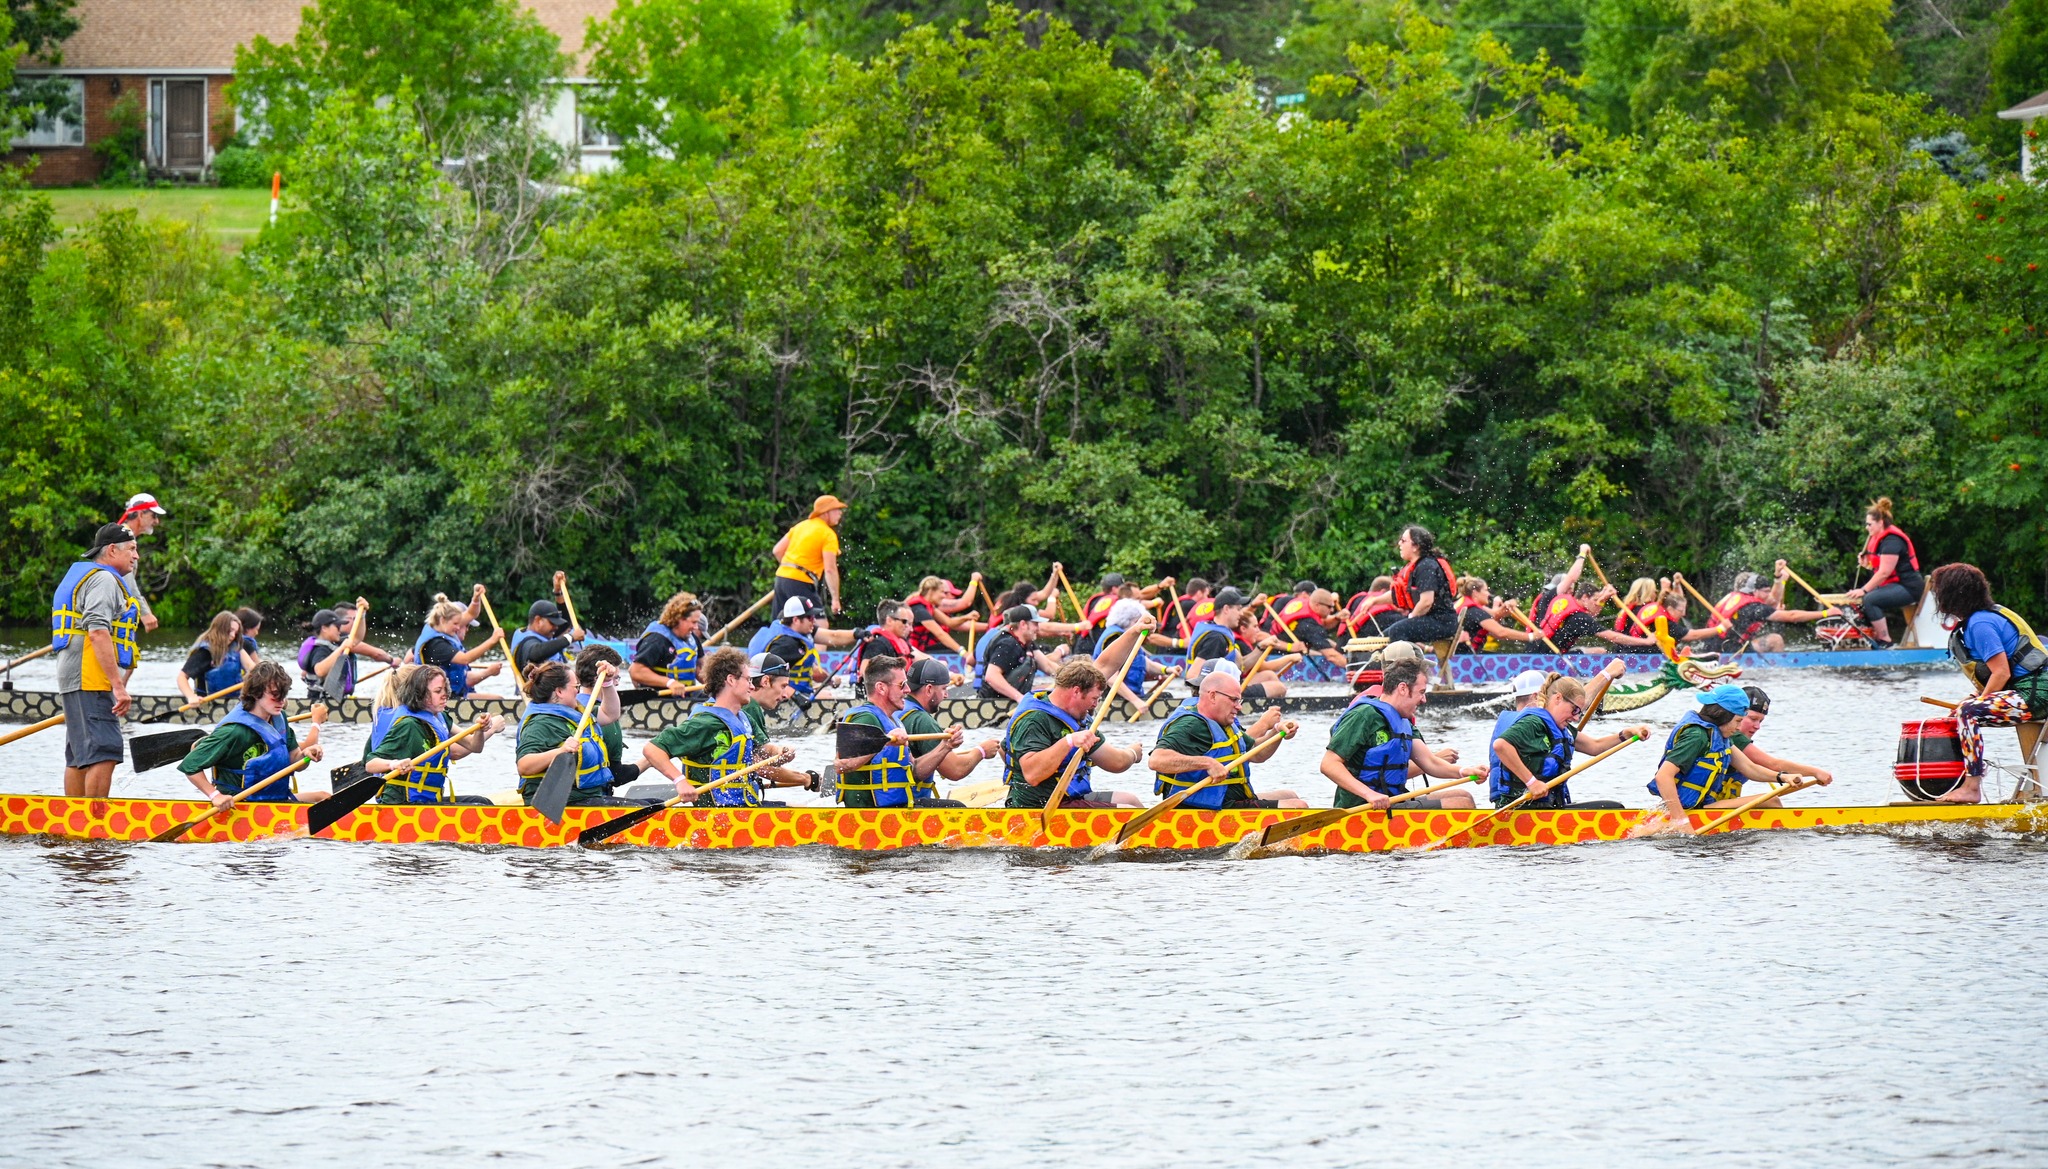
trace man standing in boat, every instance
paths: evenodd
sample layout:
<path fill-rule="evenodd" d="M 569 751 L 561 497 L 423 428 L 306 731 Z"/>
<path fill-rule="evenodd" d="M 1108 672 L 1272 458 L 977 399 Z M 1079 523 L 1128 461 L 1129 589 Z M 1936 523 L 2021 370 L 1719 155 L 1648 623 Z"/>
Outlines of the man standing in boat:
<path fill-rule="evenodd" d="M 168 514 L 152 494 L 138 493 L 128 500 L 122 516 L 117 522 L 125 526 L 139 538 L 149 536 Z M 142 632 L 154 632 L 158 627 L 158 621 L 139 584 L 139 551 L 136 566 L 127 573 L 127 582 L 140 610 Z"/>
<path fill-rule="evenodd" d="M 84 559 L 71 565 L 51 596 L 52 643 L 56 648 L 57 683 L 65 718 L 66 740 L 63 782 L 66 796 L 102 798 L 109 796 L 112 772 L 125 752 L 118 719 L 131 707 L 125 679 L 136 663 L 141 603 L 127 582 L 138 562 L 134 534 L 120 523 L 100 527 Z"/>
<path fill-rule="evenodd" d="M 776 613 L 783 613 L 790 598 L 803 598 L 813 606 L 820 604 L 819 585 L 824 584 L 829 591 L 829 609 L 834 615 L 842 612 L 839 564 L 841 546 L 837 529 L 844 517 L 848 505 L 829 493 L 814 500 L 808 518 L 792 526 L 774 546 L 772 554 L 778 562 L 773 603 Z"/>

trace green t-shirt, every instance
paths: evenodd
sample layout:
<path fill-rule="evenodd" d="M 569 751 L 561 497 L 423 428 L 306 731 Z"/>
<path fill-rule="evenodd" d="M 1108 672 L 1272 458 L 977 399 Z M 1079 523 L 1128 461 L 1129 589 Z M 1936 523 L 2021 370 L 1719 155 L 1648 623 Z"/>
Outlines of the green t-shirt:
<path fill-rule="evenodd" d="M 1531 712 L 1511 723 L 1500 737 L 1513 747 L 1524 765 L 1533 773 L 1540 772 L 1542 759 L 1552 750 L 1551 733 L 1541 717 L 1534 716 L 1533 707 Z"/>
<path fill-rule="evenodd" d="M 1031 710 L 1014 717 L 1005 739 L 1005 750 L 1007 754 L 1005 778 L 1010 787 L 1006 806 L 1013 808 L 1044 808 L 1057 782 L 1057 772 L 1042 785 L 1031 785 L 1023 775 L 1021 761 L 1023 756 L 1045 750 L 1071 732 L 1051 715 L 1043 711 Z"/>
<path fill-rule="evenodd" d="M 1710 751 L 1712 738 L 1708 728 L 1691 725 L 1681 728 L 1663 755 L 1661 762 L 1673 763 L 1681 780 L 1688 775 L 1701 757 Z"/>
<path fill-rule="evenodd" d="M 1206 720 L 1197 713 L 1170 715 L 1155 743 L 1156 747 L 1192 756 L 1208 755 L 1212 748 L 1212 741 Z M 1239 794 L 1249 798 L 1252 794 L 1249 782 L 1233 782 L 1222 786 L 1227 790 L 1235 788 Z M 1240 749 L 1249 749 L 1254 743 L 1240 724 L 1236 729 L 1243 739 Z M 1233 770 L 1242 772 L 1248 781 L 1250 764 L 1240 762 L 1232 765 Z"/>
<path fill-rule="evenodd" d="M 528 714 L 520 724 L 516 742 L 515 758 L 557 750 L 575 734 L 580 720 L 546 712 Z M 545 769 L 531 776 L 520 775 L 520 791 L 530 804 L 545 776 Z"/>
<path fill-rule="evenodd" d="M 758 701 L 749 700 L 741 709 L 740 713 L 746 717 L 753 726 L 753 734 L 756 741 L 762 743 L 767 742 L 769 737 L 766 711 Z"/>
<path fill-rule="evenodd" d="M 375 750 L 366 753 L 365 758 L 377 758 L 399 760 L 413 759 L 434 747 L 441 740 L 432 728 L 418 718 L 401 716 L 395 721 Z M 377 799 L 381 803 L 407 803 L 406 789 L 388 782 L 379 792 Z M 453 796 L 452 781 L 443 788 L 444 795 Z"/>
<path fill-rule="evenodd" d="M 934 716 L 914 704 L 906 704 L 898 716 L 907 733 L 911 735 L 941 733 L 943 729 Z"/>
<path fill-rule="evenodd" d="M 1328 745 L 1329 750 L 1339 755 L 1348 773 L 1356 775 L 1367 749 L 1389 741 L 1392 736 L 1390 727 L 1384 715 L 1371 703 L 1361 702 L 1347 710 L 1333 727 Z M 1362 806 L 1366 801 L 1339 786 L 1333 800 L 1333 807 L 1344 808 Z M 1422 742 L 1421 731 L 1417 727 L 1411 737 L 1416 742 Z"/>
<path fill-rule="evenodd" d="M 726 753 L 732 745 L 732 733 L 723 720 L 709 709 L 702 709 L 683 722 L 664 729 L 653 738 L 653 745 L 676 760 L 682 769 L 684 777 L 691 785 L 700 787 L 715 781 L 721 773 L 704 765 Z M 696 801 L 696 806 L 710 806 L 715 793 L 707 793 Z M 737 788 L 750 782 L 750 777 L 728 786 Z M 749 720 L 758 736 L 761 724 Z"/>
<path fill-rule="evenodd" d="M 249 759 L 262 755 L 267 749 L 260 735 L 252 729 L 235 722 L 218 726 L 197 742 L 178 765 L 180 772 L 190 776 L 206 769 L 215 769 L 215 786 L 231 795 L 241 791 L 240 772 Z M 297 750 L 298 742 L 292 727 L 287 724 L 285 737 L 288 749 Z M 262 794 L 267 795 L 277 790 L 276 784 Z M 291 779 L 280 782 L 291 785 Z"/>

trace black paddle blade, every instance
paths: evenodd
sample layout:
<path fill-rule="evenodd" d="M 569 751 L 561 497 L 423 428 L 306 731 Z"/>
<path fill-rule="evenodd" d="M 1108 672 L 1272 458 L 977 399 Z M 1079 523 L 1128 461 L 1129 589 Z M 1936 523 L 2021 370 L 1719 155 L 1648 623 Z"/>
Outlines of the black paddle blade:
<path fill-rule="evenodd" d="M 552 824 L 559 824 L 575 781 L 580 752 L 572 751 L 559 754 L 550 765 L 530 805 Z"/>
<path fill-rule="evenodd" d="M 578 837 L 578 845 L 587 846 L 595 845 L 632 827 L 667 809 L 666 802 L 646 806 L 583 830 Z"/>
<path fill-rule="evenodd" d="M 362 763 L 355 763 L 332 771 L 331 777 L 333 781 L 332 794 L 326 799 L 310 804 L 306 831 L 308 836 L 315 836 L 376 797 L 384 785 L 384 777 L 368 774 Z"/>
<path fill-rule="evenodd" d="M 842 722 L 835 725 L 835 748 L 838 758 L 855 758 L 872 755 L 884 749 L 888 742 L 886 733 L 880 728 L 858 723 Z"/>
<path fill-rule="evenodd" d="M 191 728 L 134 737 L 129 741 L 134 772 L 142 773 L 183 759 L 197 741 L 210 732 L 204 728 Z"/>

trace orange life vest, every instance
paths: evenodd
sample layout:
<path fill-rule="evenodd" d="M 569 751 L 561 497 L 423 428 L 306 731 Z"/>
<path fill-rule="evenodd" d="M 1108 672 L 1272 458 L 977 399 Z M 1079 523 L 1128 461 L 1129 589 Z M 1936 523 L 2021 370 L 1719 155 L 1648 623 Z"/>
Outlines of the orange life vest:
<path fill-rule="evenodd" d="M 1419 559 L 1404 566 L 1394 575 L 1392 589 L 1394 606 L 1406 612 L 1412 612 L 1416 602 L 1415 594 L 1410 589 L 1409 582 L 1415 567 L 1423 561 Z M 1446 580 L 1446 592 L 1455 597 L 1457 590 L 1457 579 L 1447 559 L 1439 556 L 1433 558 Z"/>
<path fill-rule="evenodd" d="M 1565 594 L 1554 598 L 1547 609 L 1540 623 L 1540 629 L 1545 637 L 1555 637 L 1565 622 L 1574 613 L 1588 611 L 1585 606 L 1575 595 Z"/>

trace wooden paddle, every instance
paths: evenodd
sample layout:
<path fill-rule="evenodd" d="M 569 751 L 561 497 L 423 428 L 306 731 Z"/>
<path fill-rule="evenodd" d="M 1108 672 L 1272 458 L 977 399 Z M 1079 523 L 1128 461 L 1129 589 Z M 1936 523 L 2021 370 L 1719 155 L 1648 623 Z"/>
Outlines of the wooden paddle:
<path fill-rule="evenodd" d="M 1824 609 L 1837 609 L 1837 605 L 1831 602 L 1788 565 L 1787 570 L 1788 576 L 1808 592 Z"/>
<path fill-rule="evenodd" d="M 702 683 L 689 683 L 682 687 L 680 693 L 672 693 L 665 689 L 639 687 L 617 690 L 621 707 L 643 705 L 662 698 L 679 698 L 693 691 L 702 690 Z"/>
<path fill-rule="evenodd" d="M 256 793 L 304 769 L 311 762 L 310 758 L 303 758 L 237 794 L 226 804 L 211 808 L 200 816 L 172 827 L 152 837 L 150 842 L 165 843 L 176 841 L 199 824 L 232 811 Z"/>
<path fill-rule="evenodd" d="M 1188 629 L 1186 622 L 1186 611 L 1183 607 L 1175 585 L 1169 583 L 1168 587 L 1171 600 L 1171 611 L 1174 615 L 1174 620 L 1179 629 L 1178 635 L 1164 627 L 1164 622 L 1161 623 L 1161 632 L 1170 638 L 1185 639 Z"/>
<path fill-rule="evenodd" d="M 645 806 L 582 830 L 578 836 L 578 844 L 585 846 L 595 845 L 634 826 L 661 812 L 669 810 L 688 800 L 693 800 L 708 792 L 735 782 L 765 767 L 778 765 L 793 757 L 793 752 L 779 751 L 696 790 L 688 797 L 679 794 L 661 803 Z"/>
<path fill-rule="evenodd" d="M 1744 801 L 1696 831 L 1694 835 L 1705 835 L 1743 814 L 1772 799 L 1797 792 L 1816 785 L 1820 782 L 1817 778 L 1809 777 L 1802 781 L 1786 784 Z"/>
<path fill-rule="evenodd" d="M 66 716 L 59 714 L 29 725 L 0 737 L 0 745 L 11 743 L 39 732 L 64 723 Z"/>
<path fill-rule="evenodd" d="M 369 773 L 366 762 L 359 761 L 334 770 L 331 777 L 334 789 L 328 799 L 313 804 L 309 810 L 305 835 L 314 836 L 371 800 L 392 777 L 431 758 L 434 754 L 485 728 L 488 720 L 479 721 L 405 762 L 403 767 L 395 767 L 383 774 Z"/>
<path fill-rule="evenodd" d="M 1085 625 L 1087 621 L 1087 614 L 1062 566 L 1057 574 L 1070 602 L 1074 605 L 1076 613 L 1075 620 L 1077 624 Z"/>
<path fill-rule="evenodd" d="M 1531 621 L 1529 617 L 1523 614 L 1516 605 L 1510 601 L 1503 607 L 1526 628 L 1537 635 L 1550 649 L 1553 654 L 1558 654 L 1562 653 L 1551 639 L 1541 631 L 1540 627 Z"/>
<path fill-rule="evenodd" d="M 1952 711 L 1956 710 L 1960 704 L 1925 696 L 1921 696 L 1920 701 L 1924 703 L 1943 708 Z M 0 740 L 1 743 L 7 740 Z"/>
<path fill-rule="evenodd" d="M 574 732 L 562 745 L 574 749 L 561 751 L 550 763 L 531 803 L 550 823 L 559 824 L 577 776 L 581 753 L 581 740 L 592 721 L 595 710 L 601 698 L 609 663 L 601 668 L 591 695 L 584 705 L 579 722 Z"/>
<path fill-rule="evenodd" d="M 1269 596 L 1261 594 L 1259 601 L 1274 622 L 1277 627 L 1277 633 L 1288 638 L 1287 648 L 1291 651 L 1298 652 L 1305 648 L 1303 643 L 1295 637 L 1291 628 L 1281 618 L 1271 605 Z"/>
<path fill-rule="evenodd" d="M 564 606 L 567 610 L 570 620 L 573 632 L 583 633 L 587 638 L 588 632 L 580 623 L 567 582 L 566 574 L 563 574 L 559 585 Z"/>
<path fill-rule="evenodd" d="M 1355 806 L 1322 810 L 1267 826 L 1259 838 L 1257 848 L 1268 848 L 1339 822 L 1356 813 L 1374 810 L 1369 803 Z M 1400 794 L 1389 799 L 1390 806 L 1431 795 L 1470 783 L 1481 782 L 1485 777 L 1484 773 L 1477 773 Z"/>
<path fill-rule="evenodd" d="M 1603 670 L 1585 708 L 1574 726 L 1574 733 L 1582 732 L 1598 708 L 1612 682 L 1612 677 Z"/>
<path fill-rule="evenodd" d="M 888 735 L 881 728 L 864 724 L 841 721 L 834 724 L 836 757 L 845 758 L 872 755 L 884 749 L 888 744 Z M 909 742 L 930 741 L 945 738 L 949 732 L 941 732 L 906 735 Z"/>
<path fill-rule="evenodd" d="M 1076 749 L 1072 750 L 1065 766 L 1053 790 L 1049 795 L 1044 810 L 1048 812 L 1058 809 L 1085 755 L 1100 747 L 1099 743 L 1087 752 Z M 1117 688 L 1113 684 L 1105 687 L 1105 692 L 1088 729 L 1089 734 L 1097 733 L 1116 696 Z"/>
<path fill-rule="evenodd" d="M 1644 636 L 1656 640 L 1655 634 L 1646 623 L 1642 620 L 1613 587 L 1597 560 L 1589 548 L 1587 556 L 1590 565 L 1605 588 L 1615 592 L 1615 601 L 1622 611 L 1635 625 Z"/>
<path fill-rule="evenodd" d="M 1142 696 L 1139 704 L 1126 718 L 1126 722 L 1134 722 L 1148 715 L 1150 705 L 1170 684 L 1181 673 L 1182 666 L 1173 666 L 1167 668 L 1154 688 Z"/>
<path fill-rule="evenodd" d="M 1485 824 L 1515 810 L 1539 795 L 1532 789 L 1526 789 L 1522 796 L 1461 828 L 1423 847 L 1420 851 L 1433 851 Z M 1640 737 L 1630 737 L 1624 739 L 1615 746 L 1570 769 L 1546 784 L 1545 794 L 1636 742 L 1641 741 Z"/>
<path fill-rule="evenodd" d="M 139 774 L 182 759 L 189 753 L 192 746 L 212 732 L 212 728 L 193 727 L 132 738 L 129 743 L 133 770 Z M 323 722 L 326 711 L 325 706 L 317 706 L 312 710 L 288 718 L 286 722 L 295 723 L 319 718 Z"/>
<path fill-rule="evenodd" d="M 10 671 L 14 668 L 48 655 L 55 652 L 55 645 L 48 645 L 5 663 L 4 671 Z"/>
<path fill-rule="evenodd" d="M 241 691 L 244 684 L 239 682 L 233 685 L 182 705 L 167 713 L 139 721 L 144 725 L 161 723 L 169 720 L 177 714 L 188 712 L 210 703 L 218 699 Z"/>
<path fill-rule="evenodd" d="M 500 649 L 510 670 L 515 693 L 519 690 L 518 668 L 514 659 L 510 637 L 500 639 Z M 503 634 L 502 627 L 496 617 L 487 590 L 481 597 L 485 613 L 491 624 L 494 633 Z"/>
<path fill-rule="evenodd" d="M 1178 807 L 1194 794 L 1217 784 L 1231 782 L 1228 774 L 1224 776 L 1209 776 L 1194 784 L 1176 791 L 1152 806 L 1143 810 L 1124 824 L 1111 844 L 1098 847 L 1098 851 L 1113 851 L 1133 837 L 1148 824 Z M 1275 732 L 1244 750 L 1219 761 L 1225 765 L 1234 764 L 1285 739 L 1288 732 L 1284 729 Z"/>
<path fill-rule="evenodd" d="M 736 628 L 773 600 L 774 593 L 772 589 L 737 616 L 706 639 L 705 645 L 718 645 Z"/>
<path fill-rule="evenodd" d="M 1715 606 L 1696 590 L 1681 574 L 1676 577 L 1689 595 L 1703 606 L 1708 616 L 1714 620 L 1716 628 L 1725 636 L 1732 632 L 1732 628 L 1727 619 L 1721 616 Z"/>

